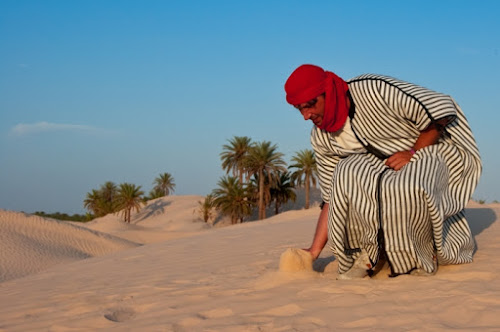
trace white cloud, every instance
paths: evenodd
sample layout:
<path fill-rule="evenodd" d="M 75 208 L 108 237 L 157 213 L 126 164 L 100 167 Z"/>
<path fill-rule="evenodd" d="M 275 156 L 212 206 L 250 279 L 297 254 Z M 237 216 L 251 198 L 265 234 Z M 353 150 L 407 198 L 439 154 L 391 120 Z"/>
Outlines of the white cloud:
<path fill-rule="evenodd" d="M 24 136 L 37 134 L 47 132 L 60 132 L 64 131 L 69 132 L 79 132 L 96 133 L 100 133 L 104 132 L 104 130 L 94 127 L 83 125 L 68 124 L 64 124 L 44 122 L 39 122 L 32 124 L 27 124 L 21 123 L 14 126 L 10 131 L 11 135 L 18 136 Z"/>

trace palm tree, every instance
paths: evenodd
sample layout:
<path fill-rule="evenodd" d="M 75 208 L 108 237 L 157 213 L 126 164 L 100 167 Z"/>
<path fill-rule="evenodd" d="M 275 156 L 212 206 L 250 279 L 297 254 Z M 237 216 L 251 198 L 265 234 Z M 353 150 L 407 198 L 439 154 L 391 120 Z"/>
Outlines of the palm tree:
<path fill-rule="evenodd" d="M 116 198 L 118 191 L 116 184 L 111 181 L 108 181 L 101 185 L 100 191 L 99 189 L 101 195 L 103 207 L 103 215 L 105 215 L 109 213 L 113 213 L 115 212 Z"/>
<path fill-rule="evenodd" d="M 172 192 L 174 191 L 175 185 L 174 180 L 171 174 L 169 173 L 163 173 L 158 176 L 155 180 L 153 184 L 155 184 L 154 191 L 158 191 L 163 193 L 163 196 L 167 196 Z"/>
<path fill-rule="evenodd" d="M 271 197 L 271 187 L 274 186 L 278 179 L 275 175 L 275 173 L 273 173 L 268 176 L 267 172 L 264 172 L 264 191 L 263 189 L 264 195 L 264 206 L 266 207 L 270 206 L 272 198 Z M 247 185 L 247 189 L 249 197 L 254 203 L 256 205 L 258 205 L 260 194 L 259 188 L 260 180 L 258 174 L 253 174 L 253 175 L 250 181 Z"/>
<path fill-rule="evenodd" d="M 287 172 L 278 172 L 279 180 L 271 188 L 271 196 L 275 203 L 275 214 L 279 214 L 279 209 L 282 204 L 286 204 L 290 199 L 295 203 L 296 197 L 296 193 L 295 193 L 293 181 L 291 180 L 291 176 L 290 172 L 286 171 Z"/>
<path fill-rule="evenodd" d="M 88 210 L 94 215 L 98 217 L 104 215 L 103 212 L 103 200 L 100 191 L 93 189 L 92 191 L 86 194 L 86 198 L 84 200 L 84 207 Z"/>
<path fill-rule="evenodd" d="M 232 171 L 233 176 L 237 176 L 239 180 L 240 184 L 243 184 L 243 174 L 247 172 L 245 172 L 245 168 L 244 161 L 252 144 L 250 138 L 245 136 L 241 137 L 236 135 L 232 140 L 229 140 L 229 144 L 223 145 L 223 151 L 220 155 L 223 170 L 225 170 L 227 174 Z"/>
<path fill-rule="evenodd" d="M 317 166 L 316 160 L 313 151 L 309 149 L 298 151 L 292 159 L 293 164 L 288 168 L 297 168 L 297 170 L 292 173 L 292 180 L 297 186 L 305 185 L 305 209 L 308 209 L 310 204 L 310 183 L 314 187 L 316 186 Z"/>
<path fill-rule="evenodd" d="M 199 207 L 198 211 L 201 216 L 206 223 L 212 218 L 213 218 L 213 210 L 215 206 L 214 202 L 215 198 L 212 194 L 208 194 L 203 201 L 199 201 Z"/>
<path fill-rule="evenodd" d="M 117 201 L 117 208 L 122 211 L 122 213 L 125 222 L 130 223 L 131 217 L 131 212 L 134 208 L 138 213 L 144 203 L 142 197 L 144 194 L 144 192 L 140 190 L 142 186 L 137 186 L 133 184 L 124 183 L 119 186 Z"/>
<path fill-rule="evenodd" d="M 276 145 L 271 145 L 271 142 L 267 141 L 263 141 L 256 144 L 249 150 L 247 158 L 245 160 L 245 165 L 248 171 L 253 175 L 257 175 L 259 182 L 258 189 L 259 187 L 259 201 L 258 199 L 259 217 L 260 220 L 266 218 L 264 195 L 265 197 L 265 175 L 268 179 L 271 184 L 273 179 L 272 177 L 275 173 L 280 171 L 284 172 L 286 170 L 284 166 L 286 165 L 282 158 L 283 154 L 276 151 L 277 147 Z"/>
<path fill-rule="evenodd" d="M 118 193 L 117 187 L 112 181 L 107 181 L 105 184 L 101 185 L 100 189 L 98 190 L 93 189 L 89 194 L 88 192 L 86 198 L 84 201 L 84 207 L 93 213 L 96 217 L 100 217 L 110 213 L 116 212 L 116 197 Z"/>
<path fill-rule="evenodd" d="M 151 200 L 162 197 L 164 197 L 164 192 L 157 188 L 152 188 L 154 189 L 151 189 L 147 197 L 145 197 L 146 199 L 146 201 Z"/>
<path fill-rule="evenodd" d="M 234 224 L 239 221 L 243 221 L 243 217 L 250 215 L 252 212 L 253 202 L 248 197 L 246 188 L 240 184 L 236 178 L 231 176 L 224 176 L 218 183 L 219 188 L 213 190 L 214 204 L 224 215 L 229 215 L 231 218 L 231 223 Z"/>

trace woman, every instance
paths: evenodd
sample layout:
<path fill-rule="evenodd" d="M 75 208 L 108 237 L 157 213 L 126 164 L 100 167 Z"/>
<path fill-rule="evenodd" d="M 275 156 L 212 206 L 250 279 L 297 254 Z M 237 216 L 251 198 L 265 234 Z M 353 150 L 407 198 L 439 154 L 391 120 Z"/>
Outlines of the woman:
<path fill-rule="evenodd" d="M 315 152 L 318 168 L 323 205 L 310 252 L 315 260 L 329 239 L 331 248 L 339 262 L 339 279 L 365 277 L 385 252 L 393 276 L 410 273 L 419 275 L 434 274 L 437 269 L 437 263 L 454 264 L 471 262 L 474 249 L 474 242 L 464 214 L 464 208 L 477 184 L 481 171 L 481 163 L 477 147 L 463 112 L 451 97 L 393 78 L 377 75 L 363 75 L 346 82 L 334 74 L 314 65 L 302 65 L 291 74 L 285 85 L 287 102 L 298 108 L 305 120 L 311 120 L 314 124 L 311 134 L 311 143 Z"/>

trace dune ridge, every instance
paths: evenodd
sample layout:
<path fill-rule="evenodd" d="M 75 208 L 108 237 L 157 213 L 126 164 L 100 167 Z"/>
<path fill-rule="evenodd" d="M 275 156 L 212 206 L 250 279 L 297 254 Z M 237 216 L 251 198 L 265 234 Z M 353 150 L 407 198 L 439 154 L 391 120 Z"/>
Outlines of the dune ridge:
<path fill-rule="evenodd" d="M 0 210 L 0 282 L 7 280 L 24 276 L 44 270 L 51 266 L 103 255 L 113 252 L 138 246 L 138 244 L 112 235 L 84 228 L 69 222 L 61 221 L 18 212 Z"/>
<path fill-rule="evenodd" d="M 197 212 L 199 204 L 197 203 L 205 198 L 201 196 L 189 195 L 183 196 L 168 196 L 149 201 L 139 212 L 132 212 L 130 224 L 124 223 L 119 213 L 107 215 L 103 217 L 94 219 L 90 222 L 82 224 L 81 226 L 94 230 L 110 234 L 138 243 L 144 244 L 158 242 L 190 235 L 212 228 L 212 223 L 206 224 L 200 218 Z"/>

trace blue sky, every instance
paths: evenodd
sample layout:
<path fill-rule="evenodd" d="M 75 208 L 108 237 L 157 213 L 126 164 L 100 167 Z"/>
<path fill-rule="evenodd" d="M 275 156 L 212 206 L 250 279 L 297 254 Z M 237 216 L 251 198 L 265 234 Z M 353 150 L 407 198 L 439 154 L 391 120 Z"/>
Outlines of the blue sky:
<path fill-rule="evenodd" d="M 249 136 L 255 141 L 268 140 L 276 144 L 288 163 L 294 152 L 310 147 L 309 138 L 311 123 L 303 121 L 298 112 L 285 103 L 283 83 L 294 68 L 304 63 L 318 64 L 346 79 L 365 73 L 379 73 L 410 81 L 453 96 L 465 111 L 476 137 L 484 163 L 483 175 L 474 197 L 489 201 L 500 200 L 500 158 L 498 153 L 500 113 L 500 1 L 308 1 L 179 1 L 44 1 L 2 0 L 0 4 L 0 208 L 29 212 L 42 210 L 48 212 L 84 213 L 83 203 L 86 193 L 107 181 L 135 183 L 149 193 L 155 177 L 164 172 L 170 172 L 175 179 L 177 195 L 206 195 L 214 188 L 222 174 L 219 155 L 223 145 L 234 136 Z"/>

